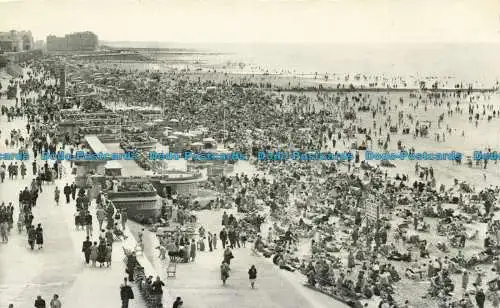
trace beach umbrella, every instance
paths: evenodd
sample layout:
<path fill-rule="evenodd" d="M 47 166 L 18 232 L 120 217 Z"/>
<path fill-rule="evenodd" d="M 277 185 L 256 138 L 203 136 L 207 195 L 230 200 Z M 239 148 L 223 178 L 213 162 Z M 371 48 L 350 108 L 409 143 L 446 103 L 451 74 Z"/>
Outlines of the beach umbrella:
<path fill-rule="evenodd" d="M 205 138 L 204 137 L 203 142 L 215 142 L 215 139 L 211 138 Z"/>
<path fill-rule="evenodd" d="M 168 136 L 167 139 L 174 140 L 179 138 L 176 136 Z"/>
<path fill-rule="evenodd" d="M 180 121 L 177 119 L 172 119 L 168 122 L 177 123 Z"/>

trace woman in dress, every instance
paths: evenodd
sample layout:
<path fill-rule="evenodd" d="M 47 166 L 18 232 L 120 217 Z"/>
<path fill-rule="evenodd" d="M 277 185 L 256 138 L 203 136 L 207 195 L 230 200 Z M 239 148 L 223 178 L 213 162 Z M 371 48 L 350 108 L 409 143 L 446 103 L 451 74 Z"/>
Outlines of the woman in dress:
<path fill-rule="evenodd" d="M 228 264 L 229 265 L 230 265 L 231 259 L 235 257 L 234 256 L 232 253 L 231 249 L 228 247 L 227 247 L 224 252 L 223 259 L 224 257 L 224 262 Z"/>
<path fill-rule="evenodd" d="M 42 224 L 38 224 L 36 230 L 35 229 L 36 242 L 38 249 L 44 248 L 43 247 L 44 240 L 43 237 L 43 229 L 41 225 Z"/>
<path fill-rule="evenodd" d="M 106 266 L 109 267 L 111 266 L 112 252 L 112 245 L 108 243 L 106 247 L 106 256 L 105 260 L 106 262 Z"/>
<path fill-rule="evenodd" d="M 98 247 L 98 251 L 97 262 L 101 263 L 100 264 L 100 267 L 103 267 L 106 259 L 106 242 L 103 240 L 101 240 Z"/>
<path fill-rule="evenodd" d="M 230 269 L 229 264 L 224 261 L 223 261 L 220 268 L 221 272 L 221 278 L 223 285 L 226 285 L 226 282 L 229 277 Z"/>
<path fill-rule="evenodd" d="M 93 267 L 96 267 L 96 264 L 98 256 L 98 247 L 97 242 L 94 242 L 90 249 L 91 252 L 90 257 L 91 262 Z"/>
<path fill-rule="evenodd" d="M 254 289 L 255 282 L 257 277 L 257 271 L 255 267 L 255 265 L 252 265 L 248 272 L 250 282 L 252 290 L 253 289 Z"/>
<path fill-rule="evenodd" d="M 36 237 L 36 231 L 34 227 L 35 226 L 29 225 L 29 227 L 27 227 L 28 239 L 28 243 L 30 247 L 31 250 L 35 249 L 34 248 Z"/>

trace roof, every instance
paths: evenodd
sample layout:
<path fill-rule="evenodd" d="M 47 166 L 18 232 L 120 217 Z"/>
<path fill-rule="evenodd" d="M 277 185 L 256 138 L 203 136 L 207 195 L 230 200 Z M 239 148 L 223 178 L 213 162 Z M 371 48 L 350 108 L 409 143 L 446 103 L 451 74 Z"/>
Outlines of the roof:
<path fill-rule="evenodd" d="M 95 153 L 99 153 L 99 152 L 103 153 L 107 153 L 109 151 L 108 150 L 105 146 L 99 139 L 96 135 L 87 135 L 86 137 L 85 135 L 85 140 L 89 146 L 91 150 Z"/>
<path fill-rule="evenodd" d="M 120 163 L 116 161 L 110 160 L 112 161 L 107 161 L 106 165 L 105 166 L 106 169 L 122 169 L 122 167 Z"/>

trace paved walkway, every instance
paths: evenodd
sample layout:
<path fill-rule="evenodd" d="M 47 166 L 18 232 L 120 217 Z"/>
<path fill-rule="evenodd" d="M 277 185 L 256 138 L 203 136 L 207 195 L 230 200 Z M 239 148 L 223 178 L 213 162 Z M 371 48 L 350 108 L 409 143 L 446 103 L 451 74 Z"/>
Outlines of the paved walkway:
<path fill-rule="evenodd" d="M 64 212 L 54 206 L 53 197 L 53 187 L 45 186 L 44 192 L 40 194 L 37 206 L 33 210 L 35 218 L 34 223 L 41 223 L 44 228 L 44 238 L 45 244 L 43 250 L 37 251 L 31 251 L 27 249 L 28 244 L 25 232 L 17 235 L 16 228 L 13 229 L 8 244 L 0 245 L 0 289 L 2 296 L 0 296 L 0 306 L 5 307 L 10 303 L 14 303 L 18 307 L 31 307 L 35 296 L 41 294 L 47 299 L 55 293 L 59 293 L 73 283 L 78 271 L 77 255 L 74 249 L 72 235 L 68 230 L 67 220 Z M 31 172 L 31 162 L 26 162 L 28 169 L 28 175 L 25 180 L 18 179 L 14 180 L 6 180 L 0 187 L 0 201 L 8 202 L 12 201 L 15 206 L 14 220 L 17 221 L 18 211 L 18 192 L 30 183 L 32 177 Z M 25 129 L 25 121 L 18 119 L 8 123 L 5 117 L 1 117 L 0 126 L 3 141 L 12 128 Z M 6 148 L 4 143 L 0 142 L 0 152 L 15 152 L 15 149 Z M 1 104 L 12 104 L 13 101 L 5 101 Z"/>
<path fill-rule="evenodd" d="M 32 307 L 35 296 L 40 295 L 48 301 L 56 293 L 60 295 L 64 307 L 78 308 L 89 307 L 120 307 L 119 286 L 125 277 L 122 246 L 134 247 L 135 243 L 131 236 L 129 241 L 114 243 L 113 248 L 113 260 L 111 268 L 90 268 L 84 264 L 81 246 L 86 234 L 82 231 L 75 231 L 74 222 L 75 202 L 66 205 L 61 197 L 61 203 L 58 207 L 54 201 L 54 191 L 56 184 L 62 190 L 64 184 L 73 182 L 68 163 L 65 167 L 65 174 L 62 180 L 56 180 L 54 185 L 50 184 L 44 185 L 43 190 L 38 199 L 38 204 L 34 209 L 34 224 L 42 223 L 44 230 L 44 238 L 45 244 L 42 250 L 29 251 L 25 232 L 18 234 L 15 227 L 11 233 L 9 243 L 0 245 L 0 307 L 7 307 L 11 302 L 16 307 Z M 17 221 L 18 209 L 18 194 L 21 189 L 28 185 L 32 178 L 31 169 L 31 161 L 27 161 L 28 175 L 25 180 L 6 180 L 0 187 L 0 201 L 11 202 L 15 205 L 14 221 Z M 8 123 L 5 117 L 0 117 L 0 128 L 3 141 L 12 128 L 25 129 L 25 121 L 18 119 Z M 137 297 L 129 307 L 145 307 L 136 289 Z M 10 152 L 16 150 L 6 148 L 4 143 L 0 141 L 0 152 Z M 15 102 L 2 100 L 0 104 L 11 105 Z M 96 229 L 95 238 L 99 235 Z M 93 224 L 97 226 L 97 221 Z"/>
<path fill-rule="evenodd" d="M 185 308 L 230 308 L 234 307 L 248 308 L 343 308 L 347 306 L 334 300 L 330 297 L 311 290 L 302 286 L 304 279 L 301 275 L 280 270 L 269 259 L 252 255 L 249 248 L 234 249 L 233 253 L 235 257 L 231 263 L 232 272 L 227 285 L 223 287 L 220 280 L 220 266 L 223 250 L 219 247 L 213 252 L 197 252 L 196 262 L 177 265 L 177 278 L 164 279 L 170 293 L 174 296 L 182 296 Z M 154 233 L 146 232 L 144 236 L 145 254 L 158 272 L 162 273 L 162 277 L 166 277 L 166 268 L 169 261 L 163 262 L 158 259 L 158 253 L 155 247 L 159 244 Z M 203 224 L 207 231 L 219 233 L 220 229 L 220 217 L 223 211 L 205 211 L 198 212 L 199 222 Z M 259 272 L 255 290 L 250 289 L 247 271 L 253 263 Z M 129 223 L 130 228 L 135 235 L 142 226 L 134 223 Z"/>

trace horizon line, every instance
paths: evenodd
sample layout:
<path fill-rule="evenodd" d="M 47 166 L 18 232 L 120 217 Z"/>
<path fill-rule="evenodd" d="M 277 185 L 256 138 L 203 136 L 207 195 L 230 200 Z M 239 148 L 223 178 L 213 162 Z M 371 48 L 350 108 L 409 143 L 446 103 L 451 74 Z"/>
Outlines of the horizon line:
<path fill-rule="evenodd" d="M 121 40 L 99 39 L 99 42 L 118 43 L 149 43 L 180 44 L 278 44 L 295 45 L 312 44 L 316 45 L 321 44 L 327 45 L 344 44 L 418 44 L 422 45 L 439 44 L 500 44 L 500 41 L 419 41 L 378 41 L 344 41 L 334 42 L 316 41 L 318 42 L 310 41 L 304 41 L 302 42 L 298 41 L 294 42 L 280 41 L 188 41 L 148 40 Z"/>

